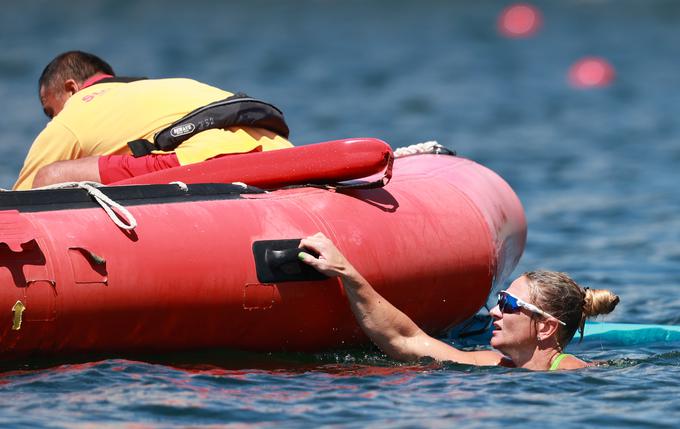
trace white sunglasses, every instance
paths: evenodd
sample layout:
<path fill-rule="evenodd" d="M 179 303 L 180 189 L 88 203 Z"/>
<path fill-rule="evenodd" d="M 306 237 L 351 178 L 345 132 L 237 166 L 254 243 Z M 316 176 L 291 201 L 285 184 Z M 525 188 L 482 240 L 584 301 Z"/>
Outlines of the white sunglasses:
<path fill-rule="evenodd" d="M 552 315 L 540 309 L 534 305 L 526 302 L 504 290 L 499 293 L 497 304 L 502 312 L 511 314 L 516 313 L 522 308 L 523 308 L 546 317 L 553 318 L 566 327 L 566 323 Z"/>

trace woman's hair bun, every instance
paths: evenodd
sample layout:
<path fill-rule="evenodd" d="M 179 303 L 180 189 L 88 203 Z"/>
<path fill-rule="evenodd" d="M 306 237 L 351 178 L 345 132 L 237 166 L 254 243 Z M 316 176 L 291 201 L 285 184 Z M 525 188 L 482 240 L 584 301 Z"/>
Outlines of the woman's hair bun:
<path fill-rule="evenodd" d="M 584 316 L 588 318 L 612 312 L 620 301 L 618 296 L 608 290 L 602 289 L 592 289 L 586 288 L 583 311 Z"/>

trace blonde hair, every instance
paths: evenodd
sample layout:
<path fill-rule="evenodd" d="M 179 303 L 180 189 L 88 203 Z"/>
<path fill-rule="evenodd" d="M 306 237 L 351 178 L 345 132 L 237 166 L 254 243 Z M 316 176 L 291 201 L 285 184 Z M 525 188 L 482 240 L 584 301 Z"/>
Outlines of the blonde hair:
<path fill-rule="evenodd" d="M 584 326 L 586 319 L 609 313 L 613 311 L 619 302 L 619 297 L 609 290 L 584 288 L 580 286 L 566 274 L 559 272 L 538 270 L 524 273 L 523 276 L 527 279 L 530 286 L 530 296 L 535 305 L 564 322 L 565 326 L 559 325 L 557 339 L 561 348 L 568 344 L 578 329 L 582 339 Z"/>

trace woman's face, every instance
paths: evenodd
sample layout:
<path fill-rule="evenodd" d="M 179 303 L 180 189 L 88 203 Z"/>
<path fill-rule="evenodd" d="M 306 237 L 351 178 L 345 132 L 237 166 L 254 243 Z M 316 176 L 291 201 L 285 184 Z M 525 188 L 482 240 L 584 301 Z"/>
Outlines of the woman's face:
<path fill-rule="evenodd" d="M 490 313 L 494 320 L 493 324 L 494 328 L 490 344 L 496 349 L 507 355 L 513 350 L 518 349 L 535 348 L 537 341 L 537 334 L 531 312 L 522 308 L 516 314 L 502 313 L 497 305 L 492 308 Z M 513 281 L 507 291 L 513 295 L 528 303 L 534 304 L 530 297 L 528 280 L 523 276 Z"/>

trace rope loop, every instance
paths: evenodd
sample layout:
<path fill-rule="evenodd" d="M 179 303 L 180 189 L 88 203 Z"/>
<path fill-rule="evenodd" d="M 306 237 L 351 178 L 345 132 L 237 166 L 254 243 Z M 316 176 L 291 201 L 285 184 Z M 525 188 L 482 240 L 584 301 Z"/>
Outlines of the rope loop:
<path fill-rule="evenodd" d="M 394 151 L 394 157 L 397 158 L 414 155 L 423 154 L 442 154 L 455 155 L 455 151 L 449 149 L 440 144 L 436 141 L 427 141 L 421 143 L 399 148 Z"/>
<path fill-rule="evenodd" d="M 169 182 L 169 184 L 173 184 L 178 186 L 180 190 L 181 190 L 184 192 L 188 192 L 188 187 L 186 183 L 179 181 L 172 181 L 174 182 Z"/>
<path fill-rule="evenodd" d="M 82 181 L 80 182 L 68 182 L 45 186 L 35 189 L 40 190 L 67 189 L 77 188 L 83 189 L 102 207 L 113 222 L 120 228 L 124 230 L 134 230 L 138 224 L 134 217 L 125 207 L 111 199 L 97 188 L 103 186 L 101 183 L 89 181 Z"/>

